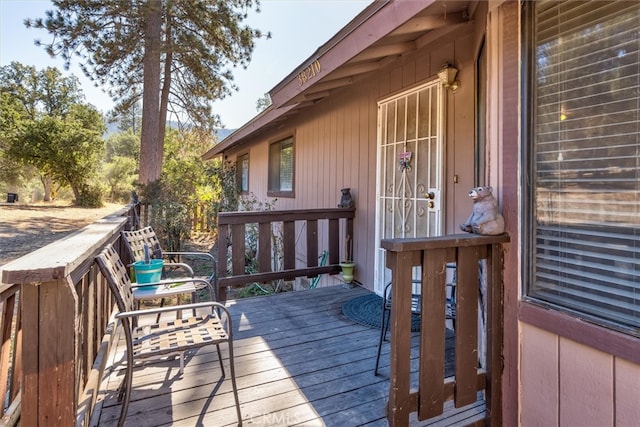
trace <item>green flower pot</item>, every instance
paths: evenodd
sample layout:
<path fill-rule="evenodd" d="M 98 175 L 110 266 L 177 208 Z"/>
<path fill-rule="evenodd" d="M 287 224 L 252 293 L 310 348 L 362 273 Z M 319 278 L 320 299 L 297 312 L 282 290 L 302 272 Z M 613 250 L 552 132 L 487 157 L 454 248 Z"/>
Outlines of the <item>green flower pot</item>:
<path fill-rule="evenodd" d="M 348 284 L 349 284 L 353 281 L 354 277 L 354 273 L 355 263 L 353 262 L 343 262 L 339 264 L 341 266 L 342 270 L 343 281 Z"/>

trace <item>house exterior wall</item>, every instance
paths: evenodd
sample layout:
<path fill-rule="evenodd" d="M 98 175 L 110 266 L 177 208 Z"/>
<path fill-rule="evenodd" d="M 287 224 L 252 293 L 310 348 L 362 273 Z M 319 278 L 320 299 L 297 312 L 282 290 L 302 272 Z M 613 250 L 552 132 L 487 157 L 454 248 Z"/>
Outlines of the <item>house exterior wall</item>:
<path fill-rule="evenodd" d="M 511 243 L 505 247 L 504 284 L 504 323 L 503 424 L 507 426 L 614 425 L 637 425 L 640 415 L 640 358 L 637 339 L 549 310 L 538 308 L 522 299 L 523 281 L 521 251 L 523 230 L 521 220 L 522 181 L 520 163 L 524 147 L 520 132 L 520 113 L 523 101 L 520 62 L 521 2 L 497 0 L 480 3 L 475 22 L 443 39 L 437 40 L 415 53 L 398 59 L 390 66 L 353 84 L 342 92 L 304 110 L 277 130 L 227 154 L 231 158 L 248 150 L 250 154 L 250 190 L 260 200 L 267 200 L 268 144 L 290 135 L 295 136 L 295 198 L 279 198 L 276 209 L 335 207 L 339 200 L 341 187 L 350 187 L 356 201 L 355 238 L 356 279 L 369 289 L 373 289 L 377 137 L 377 101 L 433 78 L 444 62 L 453 62 L 460 71 L 461 86 L 456 94 L 446 93 L 446 234 L 458 233 L 457 224 L 465 220 L 471 207 L 467 192 L 474 184 L 474 157 L 476 96 L 475 63 L 484 36 L 487 60 L 486 183 L 493 186 L 502 206 Z"/>
<path fill-rule="evenodd" d="M 640 366 L 624 359 L 525 323 L 521 321 L 521 363 L 520 374 L 521 390 L 520 394 L 521 408 L 520 423 L 524 426 L 534 425 L 547 426 L 561 425 L 566 426 L 636 426 L 640 417 Z"/>
<path fill-rule="evenodd" d="M 523 281 L 521 271 L 520 247 L 523 230 L 520 220 L 522 193 L 518 167 L 520 154 L 524 148 L 519 131 L 519 113 L 523 103 L 520 91 L 520 52 L 521 16 L 519 2 L 497 1 L 490 3 L 487 24 L 488 74 L 488 173 L 491 181 L 499 183 L 501 202 L 511 240 L 505 251 L 504 284 L 504 339 L 503 414 L 504 425 L 541 426 L 636 426 L 640 417 L 640 358 L 637 351 L 640 341 L 636 338 L 613 331 L 552 310 L 542 309 L 522 300 Z"/>
<path fill-rule="evenodd" d="M 295 198 L 279 197 L 275 209 L 317 208 L 335 207 L 340 199 L 340 188 L 350 187 L 356 203 L 356 217 L 354 223 L 354 257 L 356 261 L 356 279 L 369 289 L 373 289 L 377 144 L 377 101 L 436 78 L 437 73 L 445 62 L 454 63 L 459 69 L 460 89 L 454 94 L 447 91 L 446 111 L 445 171 L 446 195 L 445 234 L 459 233 L 458 225 L 466 220 L 471 208 L 468 192 L 474 185 L 475 103 L 475 56 L 480 45 L 484 22 L 470 23 L 471 31 L 457 32 L 448 39 L 441 40 L 397 61 L 390 66 L 354 84 L 340 93 L 304 110 L 277 131 L 263 135 L 248 147 L 240 147 L 234 152 L 225 153 L 231 161 L 239 154 L 249 151 L 249 190 L 260 200 L 267 200 L 268 144 L 290 135 L 295 137 Z"/>

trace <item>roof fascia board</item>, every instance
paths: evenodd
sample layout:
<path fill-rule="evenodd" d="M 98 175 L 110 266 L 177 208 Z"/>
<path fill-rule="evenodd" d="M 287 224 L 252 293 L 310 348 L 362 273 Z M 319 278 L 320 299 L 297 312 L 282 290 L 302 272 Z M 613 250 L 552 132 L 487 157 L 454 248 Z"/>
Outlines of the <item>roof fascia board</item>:
<path fill-rule="evenodd" d="M 269 92 L 272 102 L 271 106 L 259 114 L 208 151 L 201 157 L 205 160 L 212 159 L 222 154 L 237 142 L 249 136 L 263 127 L 286 114 L 295 107 L 301 105 L 296 103 L 308 101 L 307 97 L 300 95 L 304 91 L 323 92 L 328 89 L 319 85 L 315 88 L 314 81 L 319 82 L 322 78 L 340 67 L 367 48 L 395 30 L 411 18 L 434 4 L 437 0 L 374 0 L 371 4 L 305 61 L 279 83 Z M 299 86 L 298 75 L 313 65 L 316 60 L 320 60 L 321 70 L 315 79 L 305 85 Z M 351 84 L 352 78 L 338 79 L 343 84 Z M 376 69 L 387 63 L 377 64 Z M 333 79 L 341 77 L 337 73 Z M 325 82 L 330 88 L 331 82 Z"/>
<path fill-rule="evenodd" d="M 238 141 L 260 129 L 267 124 L 282 116 L 292 109 L 296 105 L 287 107 L 277 108 L 271 106 L 255 117 L 208 151 L 202 156 L 203 160 L 208 160 L 216 157 L 222 154 L 227 149 L 237 141 Z"/>
<path fill-rule="evenodd" d="M 314 81 L 320 80 L 400 26 L 415 15 L 431 6 L 436 0 L 405 1 L 399 0 L 392 0 L 377 9 L 371 16 L 361 14 L 364 20 L 354 27 L 350 23 L 346 28 L 353 27 L 348 34 L 339 33 L 323 46 L 332 46 L 323 53 L 321 48 L 269 92 L 274 106 L 284 105 L 310 87 Z M 335 40 L 340 37 L 339 42 Z M 304 79 L 309 76 L 308 80 Z"/>

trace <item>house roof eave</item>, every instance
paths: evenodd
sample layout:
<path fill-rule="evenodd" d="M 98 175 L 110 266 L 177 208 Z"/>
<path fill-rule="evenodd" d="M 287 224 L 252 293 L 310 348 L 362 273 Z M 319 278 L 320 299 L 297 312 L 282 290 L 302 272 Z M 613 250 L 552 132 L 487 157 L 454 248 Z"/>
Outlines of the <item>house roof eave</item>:
<path fill-rule="evenodd" d="M 232 133 L 205 153 L 202 157 L 203 160 L 209 160 L 221 155 L 235 144 L 244 138 L 256 133 L 263 129 L 266 124 L 271 123 L 278 119 L 294 108 L 295 105 L 289 106 L 282 108 L 275 108 L 272 104 L 240 128 Z"/>
<path fill-rule="evenodd" d="M 413 17 L 431 6 L 437 0 L 409 1 L 388 0 L 381 5 L 374 2 L 343 29 L 348 31 L 340 31 L 272 89 L 269 93 L 274 105 L 286 105 L 289 101 L 320 82 L 327 76 L 343 66 L 350 60 L 392 32 Z"/>
<path fill-rule="evenodd" d="M 273 128 L 302 109 L 321 101 L 333 93 L 362 79 L 369 73 L 387 66 L 399 57 L 420 48 L 438 38 L 469 23 L 477 6 L 477 0 L 450 4 L 439 0 L 406 1 L 398 0 L 380 0 L 372 3 L 305 61 L 269 91 L 272 105 L 226 138 L 202 156 L 204 160 L 216 157 L 256 136 Z"/>

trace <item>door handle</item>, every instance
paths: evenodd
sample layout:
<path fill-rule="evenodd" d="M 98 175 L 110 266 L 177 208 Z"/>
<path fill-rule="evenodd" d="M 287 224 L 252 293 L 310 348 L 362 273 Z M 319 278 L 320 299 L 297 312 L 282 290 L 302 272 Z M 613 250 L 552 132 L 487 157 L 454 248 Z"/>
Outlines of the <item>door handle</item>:
<path fill-rule="evenodd" d="M 428 208 L 431 209 L 435 209 L 436 207 L 436 199 L 439 195 L 439 191 L 435 190 L 433 191 L 429 191 L 425 193 L 424 194 L 425 198 L 427 198 L 428 202 Z"/>

